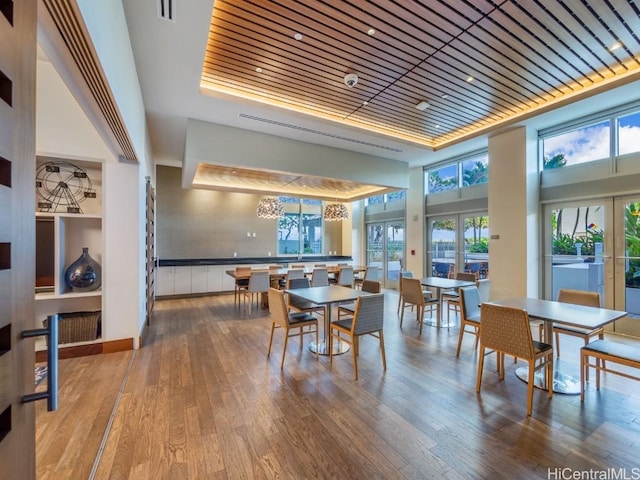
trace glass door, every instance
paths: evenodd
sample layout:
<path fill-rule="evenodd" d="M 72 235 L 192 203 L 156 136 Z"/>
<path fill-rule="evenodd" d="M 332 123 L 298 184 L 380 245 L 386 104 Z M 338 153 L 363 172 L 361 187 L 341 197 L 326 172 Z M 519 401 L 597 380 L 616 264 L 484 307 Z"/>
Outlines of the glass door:
<path fill-rule="evenodd" d="M 615 231 L 616 235 L 614 244 L 615 266 L 615 309 L 628 311 L 628 317 L 615 322 L 614 329 L 617 333 L 640 336 L 640 326 L 638 320 L 640 316 L 640 197 L 624 197 L 614 199 Z"/>
<path fill-rule="evenodd" d="M 489 218 L 487 214 L 479 214 L 475 213 L 470 215 L 464 215 L 461 222 L 463 226 L 462 236 L 463 248 L 460 248 L 462 258 L 458 262 L 459 267 L 463 266 L 465 272 L 475 273 L 478 279 L 488 278 L 489 274 L 489 258 L 488 251 L 489 229 Z"/>
<path fill-rule="evenodd" d="M 442 277 L 447 277 L 457 269 L 458 250 L 457 245 L 458 217 L 459 216 L 436 217 L 429 217 L 426 222 L 427 228 L 427 276 Z"/>
<path fill-rule="evenodd" d="M 384 288 L 397 288 L 399 272 L 403 269 L 404 262 L 405 248 L 404 221 L 388 221 L 386 222 L 367 224 L 367 266 L 377 266 L 380 270 L 379 278 Z"/>
<path fill-rule="evenodd" d="M 549 205 L 545 206 L 544 287 L 545 299 L 557 299 L 559 289 L 572 289 L 599 292 L 602 306 L 613 307 L 613 275 L 611 258 L 613 225 L 612 204 L 611 200 L 596 200 Z"/>

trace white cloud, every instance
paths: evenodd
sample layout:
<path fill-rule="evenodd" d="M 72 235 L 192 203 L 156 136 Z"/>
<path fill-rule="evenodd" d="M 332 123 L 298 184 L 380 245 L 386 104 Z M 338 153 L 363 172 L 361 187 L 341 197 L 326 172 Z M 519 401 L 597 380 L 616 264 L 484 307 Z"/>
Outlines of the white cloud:
<path fill-rule="evenodd" d="M 619 128 L 619 155 L 636 152 L 640 152 L 640 126 L 627 126 Z"/>
<path fill-rule="evenodd" d="M 557 153 L 563 152 L 567 161 L 567 166 L 609 157 L 610 155 L 610 137 L 608 124 L 595 126 L 573 131 L 551 138 L 545 140 L 545 152 L 550 152 L 546 155 L 551 156 Z"/>

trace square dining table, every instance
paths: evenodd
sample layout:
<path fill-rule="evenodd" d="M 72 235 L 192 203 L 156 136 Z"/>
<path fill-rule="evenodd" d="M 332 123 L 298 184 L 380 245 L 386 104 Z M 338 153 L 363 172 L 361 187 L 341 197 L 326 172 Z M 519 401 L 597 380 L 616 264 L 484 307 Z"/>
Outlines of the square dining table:
<path fill-rule="evenodd" d="M 475 285 L 475 283 L 471 281 L 459 280 L 440 277 L 426 277 L 421 279 L 421 285 L 433 288 L 436 290 L 436 298 L 438 299 L 439 305 L 440 318 L 436 319 L 430 318 L 425 320 L 424 323 L 431 326 L 443 327 L 448 328 L 455 325 L 455 323 L 451 321 L 444 321 L 441 292 L 443 290 L 455 289 L 466 286 Z"/>
<path fill-rule="evenodd" d="M 626 316 L 628 312 L 573 304 L 555 301 L 521 297 L 489 302 L 496 305 L 520 308 L 526 310 L 530 318 L 543 321 L 545 342 L 553 346 L 553 324 L 555 323 L 592 330 L 600 328 Z M 571 375 L 561 372 L 558 367 L 558 362 L 554 362 L 553 391 L 558 393 L 571 394 L 580 394 L 580 380 Z M 545 378 L 541 371 L 535 377 L 534 381 L 537 388 L 547 389 Z M 528 382 L 528 367 L 521 367 L 516 370 L 516 375 L 524 381 Z"/>
<path fill-rule="evenodd" d="M 323 339 L 318 345 L 314 341 L 308 346 L 312 352 L 316 352 L 321 355 L 329 355 L 329 331 L 332 315 L 332 309 L 333 305 L 355 301 L 358 297 L 371 295 L 371 293 L 365 292 L 352 288 L 335 285 L 329 286 L 314 287 L 284 290 L 290 295 L 293 295 L 313 303 L 326 306 Z M 347 343 L 339 341 L 334 341 L 333 346 L 333 354 L 339 354 L 346 353 L 350 348 Z"/>

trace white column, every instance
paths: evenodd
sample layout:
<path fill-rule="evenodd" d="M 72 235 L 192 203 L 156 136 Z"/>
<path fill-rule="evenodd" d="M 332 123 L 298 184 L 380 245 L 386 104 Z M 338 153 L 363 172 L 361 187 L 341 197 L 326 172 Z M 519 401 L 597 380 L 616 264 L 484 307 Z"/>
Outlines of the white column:
<path fill-rule="evenodd" d="M 495 299 L 519 296 L 537 297 L 539 290 L 539 271 L 540 267 L 539 246 L 539 190 L 537 153 L 535 132 L 529 131 L 523 126 L 492 136 L 489 140 L 489 178 L 488 199 L 490 230 L 489 253 L 491 288 L 490 298 Z"/>

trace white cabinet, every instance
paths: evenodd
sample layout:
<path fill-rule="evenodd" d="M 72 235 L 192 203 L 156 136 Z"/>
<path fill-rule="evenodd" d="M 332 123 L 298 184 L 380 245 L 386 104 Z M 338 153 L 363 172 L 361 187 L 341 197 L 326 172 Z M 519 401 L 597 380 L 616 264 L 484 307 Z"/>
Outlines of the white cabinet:
<path fill-rule="evenodd" d="M 210 267 L 205 265 L 201 265 L 197 266 L 191 266 L 191 293 L 204 293 L 212 291 L 208 284 L 208 279 L 209 271 Z"/>
<path fill-rule="evenodd" d="M 224 266 L 214 265 L 206 267 L 208 268 L 207 276 L 208 288 L 208 292 L 218 292 L 223 291 L 223 276 L 227 276 L 225 272 L 226 268 Z"/>
<path fill-rule="evenodd" d="M 157 279 L 157 289 L 156 293 L 158 296 L 173 295 L 188 294 L 192 293 L 192 266 L 165 266 L 158 268 Z"/>

